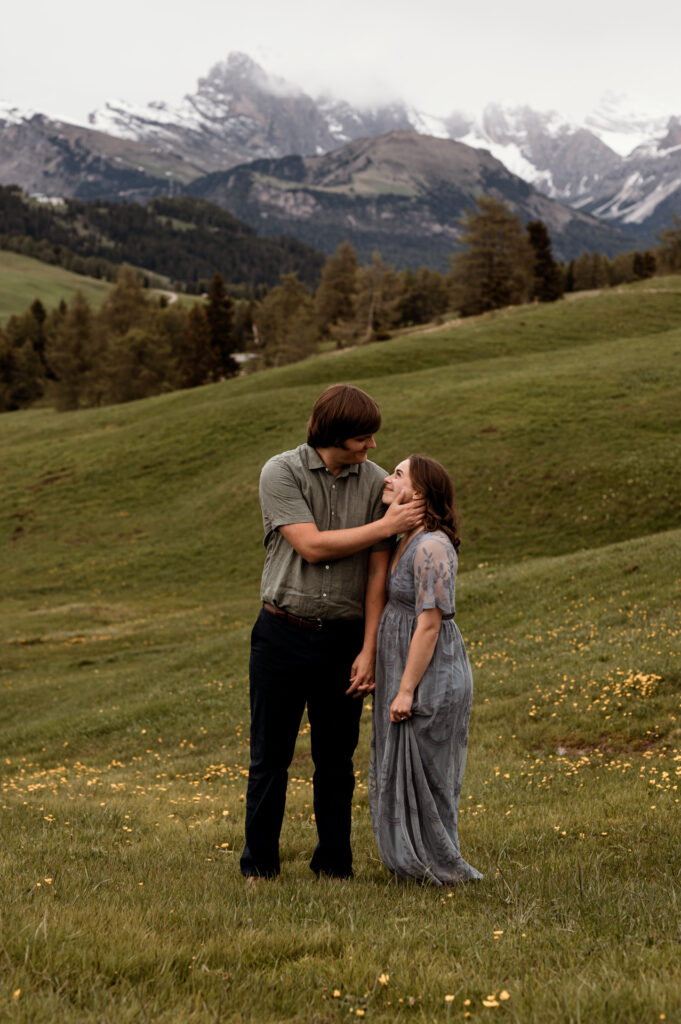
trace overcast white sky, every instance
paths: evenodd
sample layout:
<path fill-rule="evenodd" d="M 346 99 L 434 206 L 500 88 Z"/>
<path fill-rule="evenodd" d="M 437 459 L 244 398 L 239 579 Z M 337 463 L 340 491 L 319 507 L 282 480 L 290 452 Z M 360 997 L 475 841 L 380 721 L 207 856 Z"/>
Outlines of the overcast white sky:
<path fill-rule="evenodd" d="M 158 98 L 173 102 L 195 89 L 196 80 L 235 49 L 248 53 L 269 71 L 284 76 L 314 95 L 325 88 L 354 102 L 400 97 L 431 114 L 444 115 L 455 109 L 476 113 L 487 101 L 518 102 L 575 115 L 593 109 L 607 90 L 627 95 L 632 111 L 681 114 L 678 43 L 681 33 L 681 4 L 656 0 L 515 0 L 344 0 L 333 4 L 312 0 L 118 0 L 104 7 L 85 0 L 8 0 L 2 12 L 3 47 L 0 62 L 0 101 L 79 122 L 108 99 L 124 99 L 138 105 Z"/>

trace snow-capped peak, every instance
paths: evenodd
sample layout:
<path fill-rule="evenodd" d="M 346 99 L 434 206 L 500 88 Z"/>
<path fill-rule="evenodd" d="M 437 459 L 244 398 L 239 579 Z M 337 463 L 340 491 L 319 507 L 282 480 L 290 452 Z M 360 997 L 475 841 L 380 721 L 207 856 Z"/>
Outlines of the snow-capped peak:
<path fill-rule="evenodd" d="M 259 64 L 246 54 L 239 52 L 231 52 L 225 61 L 218 62 L 212 67 L 207 76 L 199 81 L 199 91 L 214 88 L 221 88 L 232 83 L 244 86 L 252 85 L 259 91 L 276 96 L 285 97 L 303 95 L 300 87 L 278 76 L 273 75 L 265 71 Z"/>
<path fill-rule="evenodd" d="M 428 135 L 433 137 L 446 139 L 451 137 L 447 124 L 445 119 L 419 110 L 414 107 L 408 107 L 406 110 L 407 115 L 415 131 L 421 134 Z"/>
<path fill-rule="evenodd" d="M 669 120 L 669 111 L 663 112 L 636 109 L 627 96 L 621 93 L 607 92 L 602 97 L 597 107 L 584 118 L 585 126 L 617 153 L 621 156 L 628 156 L 638 147 L 664 134 Z"/>
<path fill-rule="evenodd" d="M 31 119 L 37 113 L 32 110 L 20 110 L 15 106 L 7 102 L 0 100 L 0 122 L 12 124 L 18 124 Z"/>

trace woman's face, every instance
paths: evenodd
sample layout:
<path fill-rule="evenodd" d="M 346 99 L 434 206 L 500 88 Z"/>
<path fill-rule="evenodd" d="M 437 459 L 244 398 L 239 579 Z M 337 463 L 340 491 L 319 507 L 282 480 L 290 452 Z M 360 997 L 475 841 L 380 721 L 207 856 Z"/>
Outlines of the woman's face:
<path fill-rule="evenodd" d="M 414 496 L 414 491 L 409 472 L 409 459 L 405 459 L 398 465 L 393 473 L 385 478 L 383 494 L 382 499 L 385 504 L 389 505 L 399 497 L 402 502 L 412 500 Z"/>

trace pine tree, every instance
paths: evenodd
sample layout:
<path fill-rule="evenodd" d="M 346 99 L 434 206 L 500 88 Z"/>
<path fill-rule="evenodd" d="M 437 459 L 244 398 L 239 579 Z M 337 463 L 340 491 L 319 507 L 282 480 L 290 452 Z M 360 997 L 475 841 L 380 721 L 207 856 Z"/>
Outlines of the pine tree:
<path fill-rule="evenodd" d="M 565 274 L 564 288 L 566 293 L 570 293 L 575 290 L 574 273 L 575 265 L 575 261 L 573 258 L 568 264 Z"/>
<path fill-rule="evenodd" d="M 640 281 L 644 276 L 644 268 L 643 255 L 637 250 L 633 255 L 633 260 L 632 267 L 634 278 Z"/>
<path fill-rule="evenodd" d="M 46 369 L 45 348 L 46 343 L 45 324 L 47 317 L 46 309 L 40 299 L 36 298 L 31 305 L 29 311 L 36 326 L 32 339 L 33 346 L 39 358 L 44 369 Z"/>
<path fill-rule="evenodd" d="M 613 286 L 625 283 L 629 283 L 635 280 L 634 266 L 636 253 L 629 252 L 627 253 L 618 253 L 610 262 L 610 281 Z"/>
<path fill-rule="evenodd" d="M 594 273 L 594 269 L 593 254 L 588 252 L 582 252 L 574 262 L 573 269 L 573 290 L 578 291 L 589 290 L 596 287 Z"/>
<path fill-rule="evenodd" d="M 181 388 L 189 388 L 201 385 L 210 380 L 214 367 L 210 330 L 205 307 L 196 301 L 192 306 L 187 317 L 185 328 L 175 353 L 177 386 Z"/>
<path fill-rule="evenodd" d="M 610 264 L 607 257 L 595 251 L 592 255 L 593 275 L 594 287 L 599 288 L 605 288 L 610 286 L 610 273 L 609 275 Z"/>
<path fill-rule="evenodd" d="M 175 301 L 164 304 L 159 301 L 159 306 L 150 319 L 155 325 L 163 340 L 168 346 L 174 358 L 182 343 L 186 331 L 189 310 L 181 303 Z M 174 372 L 170 371 L 171 378 Z"/>
<path fill-rule="evenodd" d="M 29 406 L 42 395 L 44 375 L 43 367 L 37 354 L 30 341 L 14 345 L 5 332 L 0 330 L 0 412 L 11 411 Z"/>
<path fill-rule="evenodd" d="M 397 277 L 393 269 L 384 263 L 379 252 L 374 252 L 371 264 L 360 269 L 357 279 L 357 293 L 355 303 L 355 326 L 354 335 L 359 343 L 363 344 L 376 340 L 384 340 L 389 337 L 389 332 L 399 321 L 398 301 L 399 297 Z"/>
<path fill-rule="evenodd" d="M 0 413 L 15 410 L 19 407 L 14 395 L 14 388 L 17 372 L 15 352 L 4 332 L 0 328 Z"/>
<path fill-rule="evenodd" d="M 657 261 L 666 272 L 673 273 L 681 271 L 681 215 L 674 213 L 672 217 L 672 225 L 660 232 L 657 236 L 660 243 L 656 253 Z"/>
<path fill-rule="evenodd" d="M 349 242 L 342 242 L 333 255 L 327 258 L 322 270 L 321 279 L 315 297 L 315 307 L 319 332 L 323 335 L 329 333 L 334 337 L 338 348 L 342 348 L 345 340 L 353 338 L 357 335 L 356 306 L 359 268 L 356 251 Z"/>
<path fill-rule="evenodd" d="M 118 273 L 116 283 L 97 314 L 94 333 L 98 345 L 97 360 L 90 378 L 98 384 L 97 402 L 111 403 L 124 402 L 154 394 L 172 386 L 174 363 L 172 356 L 172 320 L 183 315 L 175 310 L 159 308 L 157 302 L 150 299 L 138 274 L 130 266 L 123 266 Z"/>
<path fill-rule="evenodd" d="M 528 222 L 526 229 L 529 241 L 534 253 L 534 261 L 533 270 L 534 276 L 533 297 L 541 302 L 554 302 L 563 295 L 563 283 L 561 271 L 553 256 L 550 237 L 546 226 L 542 220 Z"/>
<path fill-rule="evenodd" d="M 260 351 L 262 366 L 278 366 L 297 361 L 311 354 L 316 349 L 317 333 L 314 304 L 310 294 L 294 273 L 281 276 L 281 284 L 272 289 L 256 307 L 254 315 L 254 333 L 257 339 L 256 351 Z"/>
<path fill-rule="evenodd" d="M 646 279 L 654 276 L 657 272 L 657 260 L 654 252 L 650 250 L 646 250 L 643 255 L 643 275 Z"/>
<path fill-rule="evenodd" d="M 151 307 L 137 274 L 129 265 L 123 265 L 118 272 L 116 282 L 101 307 L 97 318 L 99 323 L 107 333 L 122 335 L 132 328 L 141 325 L 151 312 Z"/>
<path fill-rule="evenodd" d="M 86 298 L 78 289 L 52 337 L 48 338 L 46 349 L 47 362 L 56 380 L 56 396 L 57 408 L 63 411 L 76 409 L 83 405 L 96 405 L 101 401 L 102 381 L 101 348 L 97 338 L 92 312 Z"/>
<path fill-rule="evenodd" d="M 253 319 L 255 304 L 252 298 L 236 300 L 234 306 L 234 338 L 236 350 L 245 352 L 252 346 L 253 338 Z"/>
<path fill-rule="evenodd" d="M 155 323 L 148 323 L 142 326 L 134 326 L 124 333 L 112 336 L 108 342 L 105 359 L 105 384 L 102 396 L 103 403 L 119 403 L 131 401 L 160 393 L 170 388 L 169 373 L 171 366 L 170 347 Z"/>
<path fill-rule="evenodd" d="M 519 219 L 498 199 L 491 197 L 479 197 L 476 210 L 469 211 L 464 216 L 461 240 L 467 250 L 453 256 L 451 277 L 454 302 L 463 316 L 478 314 L 490 310 L 528 301 L 532 293 L 533 272 L 533 252 Z"/>
<path fill-rule="evenodd" d="M 34 306 L 45 312 L 39 300 L 35 300 L 32 307 L 23 313 L 11 316 L 5 327 L 5 336 L 10 346 L 14 351 L 13 363 L 17 374 L 13 392 L 15 401 L 19 402 L 19 407 L 26 407 L 42 395 L 44 391 L 46 372 L 44 353 L 45 342 L 44 319 L 40 319 L 40 311 L 36 317 L 33 312 Z"/>
<path fill-rule="evenodd" d="M 212 357 L 211 379 L 217 380 L 234 374 L 238 367 L 236 361 L 231 357 L 234 349 L 233 318 L 234 314 L 232 301 L 228 296 L 221 273 L 216 272 L 212 280 L 208 293 L 208 301 L 206 309 L 206 315 L 209 328 Z"/>
<path fill-rule="evenodd" d="M 398 302 L 399 322 L 403 325 L 414 325 L 426 322 L 422 314 L 422 304 L 420 291 L 416 288 L 416 272 L 410 268 L 398 272 Z"/>
<path fill-rule="evenodd" d="M 398 303 L 399 323 L 406 325 L 415 325 L 429 322 L 443 316 L 449 306 L 449 290 L 446 278 L 440 272 L 421 266 L 417 271 L 405 270 L 398 273 Z"/>

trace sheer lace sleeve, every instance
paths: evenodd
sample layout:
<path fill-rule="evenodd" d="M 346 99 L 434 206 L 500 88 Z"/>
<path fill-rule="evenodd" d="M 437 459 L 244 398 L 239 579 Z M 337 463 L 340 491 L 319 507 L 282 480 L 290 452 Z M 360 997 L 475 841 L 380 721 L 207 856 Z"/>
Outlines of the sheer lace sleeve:
<path fill-rule="evenodd" d="M 427 534 L 418 542 L 413 565 L 415 592 L 415 610 L 417 615 L 425 610 L 437 607 L 441 609 L 444 616 L 452 616 L 455 611 L 455 580 L 457 568 L 457 557 L 454 547 L 445 535 L 439 534 Z"/>

